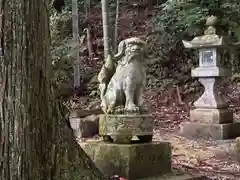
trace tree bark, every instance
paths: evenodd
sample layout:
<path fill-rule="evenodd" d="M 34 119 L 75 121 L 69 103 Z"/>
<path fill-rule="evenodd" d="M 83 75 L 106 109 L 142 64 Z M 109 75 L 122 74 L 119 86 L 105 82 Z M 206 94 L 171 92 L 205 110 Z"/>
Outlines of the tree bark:
<path fill-rule="evenodd" d="M 89 21 L 89 17 L 91 6 L 91 0 L 86 0 L 84 1 L 85 5 L 85 19 L 87 23 L 86 33 L 87 37 L 86 40 L 87 38 L 87 45 L 89 58 L 92 58 L 94 55 L 93 47 L 92 36 L 92 26 L 91 26 Z"/>
<path fill-rule="evenodd" d="M 104 49 L 104 59 L 106 60 L 110 52 L 110 47 L 109 42 L 110 44 L 109 35 L 109 12 L 108 10 L 109 0 L 101 0 L 102 6 L 102 13 L 103 29 L 103 33 Z"/>
<path fill-rule="evenodd" d="M 75 55 L 76 58 L 74 64 L 74 86 L 75 90 L 79 89 L 81 85 L 81 78 L 80 63 L 79 52 L 80 54 L 79 39 L 79 28 L 78 24 L 79 20 L 78 15 L 78 5 L 77 0 L 72 0 L 72 22 L 73 40 L 75 44 L 76 42 L 76 50 Z"/>
<path fill-rule="evenodd" d="M 115 20 L 114 35 L 114 41 L 113 46 L 114 54 L 118 53 L 117 52 L 118 42 L 118 26 L 119 12 L 119 0 L 116 0 L 116 11 Z"/>
<path fill-rule="evenodd" d="M 50 50 L 49 13 L 49 0 L 5 0 L 2 5 L 3 11 L 3 39 L 4 43 L 3 54 L 3 59 L 0 65 L 0 81 L 1 85 L 0 92 L 0 179 L 5 180 L 100 180 L 104 179 L 102 175 L 85 153 L 75 141 L 71 130 L 67 125 L 60 112 L 61 108 L 59 102 L 55 98 L 53 93 L 51 76 L 52 72 L 51 62 L 49 48 Z"/>

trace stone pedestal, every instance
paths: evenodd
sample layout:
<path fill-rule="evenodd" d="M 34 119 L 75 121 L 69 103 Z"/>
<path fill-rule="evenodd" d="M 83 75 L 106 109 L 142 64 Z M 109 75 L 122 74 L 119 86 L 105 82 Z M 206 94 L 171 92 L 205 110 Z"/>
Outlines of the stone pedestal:
<path fill-rule="evenodd" d="M 135 144 L 119 144 L 100 142 L 89 142 L 85 143 L 81 143 L 81 146 L 93 161 L 103 174 L 109 177 L 115 175 L 119 175 L 128 179 L 129 180 L 135 180 L 137 179 L 158 176 L 171 172 L 171 144 L 168 142 L 158 142 Z"/>
<path fill-rule="evenodd" d="M 116 143 L 130 143 L 132 139 L 133 136 L 137 136 L 140 142 L 151 142 L 152 140 L 154 124 L 153 117 L 147 114 L 136 115 L 132 114 L 105 114 L 100 116 L 99 123 L 99 135 L 104 137 L 104 140 L 108 141 L 110 139 Z"/>
<path fill-rule="evenodd" d="M 233 115 L 232 111 L 228 109 L 224 109 L 202 108 L 196 108 L 198 109 L 191 110 L 190 113 L 190 118 L 191 122 L 195 122 L 209 124 L 222 124 L 233 123 Z"/>
<path fill-rule="evenodd" d="M 216 139 L 218 140 L 225 139 L 229 139 L 234 138 L 240 135 L 240 131 L 236 129 L 240 128 L 240 123 L 234 123 L 233 118 L 233 112 L 228 108 L 228 104 L 225 97 L 219 94 L 217 90 L 218 85 L 221 79 L 213 76 L 223 76 L 229 74 L 227 70 L 224 71 L 223 68 L 213 67 L 208 68 L 197 68 L 192 71 L 192 76 L 200 77 L 199 80 L 204 87 L 205 91 L 198 100 L 194 103 L 195 109 L 190 111 L 190 122 L 181 123 L 180 127 L 180 131 L 183 136 L 190 138 Z M 207 73 L 206 70 L 207 69 L 213 73 Z M 213 72 L 217 72 L 214 75 Z"/>
<path fill-rule="evenodd" d="M 180 133 L 184 136 L 188 138 L 193 138 L 214 139 L 218 140 L 229 139 L 234 138 L 240 136 L 240 123 L 235 123 L 233 120 L 233 113 L 230 109 L 226 108 L 214 108 L 218 106 L 218 103 L 215 104 L 215 106 L 213 105 L 209 108 L 201 106 L 199 108 L 199 104 L 203 105 L 205 104 L 201 101 L 195 101 L 198 103 L 195 103 L 196 109 L 190 111 L 190 122 L 187 122 L 181 123 L 180 128 Z M 210 106 L 211 102 L 208 100 L 205 101 L 206 106 Z M 223 107 L 224 103 L 222 103 Z M 204 98 L 199 98 L 202 99 Z"/>
<path fill-rule="evenodd" d="M 182 135 L 190 139 L 193 138 L 212 139 L 220 140 L 236 138 L 236 137 L 240 136 L 240 123 L 236 123 L 220 124 L 213 124 L 201 123 L 183 122 L 180 126 L 180 131 Z"/>

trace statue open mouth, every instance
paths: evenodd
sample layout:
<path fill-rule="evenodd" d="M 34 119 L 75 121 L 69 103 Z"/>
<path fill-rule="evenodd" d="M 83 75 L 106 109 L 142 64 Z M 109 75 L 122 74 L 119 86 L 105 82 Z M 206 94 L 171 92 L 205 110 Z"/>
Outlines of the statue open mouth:
<path fill-rule="evenodd" d="M 135 54 L 139 55 L 141 52 L 140 50 L 132 50 L 129 52 Z"/>

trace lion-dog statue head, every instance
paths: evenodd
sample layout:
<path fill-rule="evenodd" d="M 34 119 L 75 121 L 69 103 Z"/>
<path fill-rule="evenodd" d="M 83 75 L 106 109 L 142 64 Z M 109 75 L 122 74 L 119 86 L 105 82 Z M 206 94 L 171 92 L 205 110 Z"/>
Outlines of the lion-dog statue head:
<path fill-rule="evenodd" d="M 124 62 L 126 63 L 132 59 L 130 58 L 135 58 L 139 60 L 139 61 L 144 60 L 148 58 L 147 54 L 147 50 L 145 41 L 141 40 L 142 39 L 135 37 L 131 37 L 133 38 L 129 38 L 120 42 L 118 48 L 118 52 L 115 56 L 115 58 L 116 60 L 121 59 L 124 57 L 125 57 L 125 61 Z"/>

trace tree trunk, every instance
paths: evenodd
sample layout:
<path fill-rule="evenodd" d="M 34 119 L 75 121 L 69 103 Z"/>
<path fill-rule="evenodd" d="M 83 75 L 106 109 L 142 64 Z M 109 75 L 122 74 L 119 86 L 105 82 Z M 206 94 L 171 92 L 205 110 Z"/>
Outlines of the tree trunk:
<path fill-rule="evenodd" d="M 3 180 L 86 180 L 100 180 L 104 178 L 99 171 L 73 138 L 72 132 L 60 113 L 60 104 L 56 100 L 52 91 L 51 74 L 50 43 L 49 21 L 48 12 L 49 14 L 48 0 L 5 0 L 3 6 L 3 35 L 4 39 L 3 58 L 0 65 L 0 81 L 1 85 L 0 92 L 0 179 Z"/>
<path fill-rule="evenodd" d="M 73 40 L 75 44 L 76 42 L 76 52 L 75 56 L 76 58 L 74 64 L 74 86 L 75 90 L 79 89 L 81 85 L 81 78 L 80 63 L 79 52 L 80 54 L 79 45 L 79 37 L 78 20 L 79 22 L 78 13 L 78 5 L 77 0 L 72 0 L 72 22 Z"/>
<path fill-rule="evenodd" d="M 118 26 L 119 12 L 119 0 L 116 0 L 116 8 L 115 23 L 114 35 L 113 38 L 114 36 L 114 41 L 113 45 L 114 53 L 115 55 L 117 53 L 118 41 Z"/>
<path fill-rule="evenodd" d="M 2 45 L 3 41 L 3 24 L 2 26 L 3 18 L 3 11 L 2 10 L 3 0 L 0 0 L 0 57 L 1 59 L 2 58 L 2 49 L 3 43 Z M 2 60 L 0 59 L 0 61 Z"/>
<path fill-rule="evenodd" d="M 92 36 L 92 26 L 90 24 L 89 17 L 91 6 L 91 0 L 86 0 L 84 1 L 85 5 L 85 19 L 87 23 L 86 33 L 87 35 L 87 45 L 89 58 L 92 58 L 94 55 L 93 47 Z"/>
<path fill-rule="evenodd" d="M 109 14 L 108 9 L 109 1 L 107 0 L 102 0 L 102 13 L 103 29 L 103 33 L 104 49 L 104 56 L 105 60 L 106 60 L 110 52 L 109 39 Z"/>

